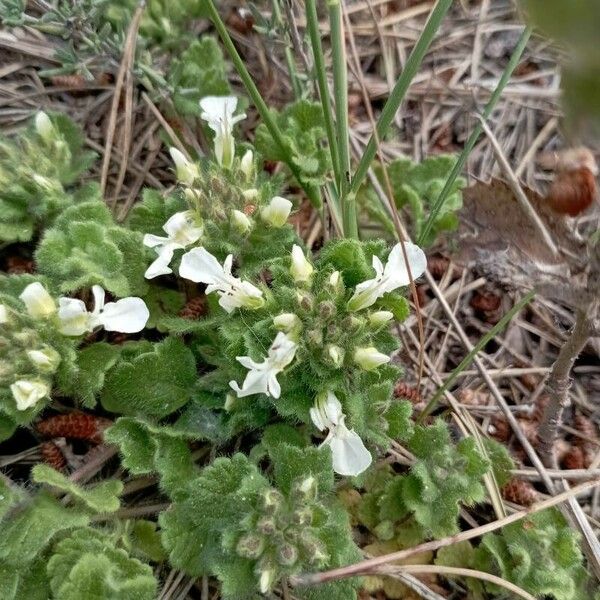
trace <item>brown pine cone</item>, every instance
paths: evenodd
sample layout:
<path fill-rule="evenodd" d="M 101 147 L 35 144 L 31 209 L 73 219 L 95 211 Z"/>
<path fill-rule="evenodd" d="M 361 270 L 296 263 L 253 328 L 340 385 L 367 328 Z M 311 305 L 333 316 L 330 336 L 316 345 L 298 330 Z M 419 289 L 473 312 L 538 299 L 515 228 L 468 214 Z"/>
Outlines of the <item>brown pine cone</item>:
<path fill-rule="evenodd" d="M 43 462 L 48 465 L 61 472 L 66 466 L 66 459 L 60 448 L 52 441 L 48 441 L 40 444 L 40 450 Z"/>
<path fill-rule="evenodd" d="M 598 441 L 597 427 L 594 422 L 586 416 L 580 414 L 576 414 L 574 420 L 574 428 L 578 430 L 584 437 L 575 437 L 574 444 L 582 449 L 584 464 L 585 468 L 589 467 L 594 459 L 596 453 L 600 451 L 600 447 L 592 441 Z"/>
<path fill-rule="evenodd" d="M 33 260 L 17 256 L 11 256 L 6 259 L 6 272 L 9 274 L 21 274 L 30 273 L 30 274 L 35 272 L 35 264 Z"/>
<path fill-rule="evenodd" d="M 179 316 L 186 319 L 194 320 L 199 318 L 205 315 L 207 311 L 207 305 L 206 296 L 202 295 L 189 299 L 183 309 L 180 309 Z"/>
<path fill-rule="evenodd" d="M 578 446 L 572 446 L 569 450 L 564 456 L 562 460 L 562 465 L 564 469 L 581 469 L 585 468 L 585 462 L 584 453 L 582 449 Z"/>
<path fill-rule="evenodd" d="M 404 381 L 400 381 L 395 385 L 394 392 L 394 397 L 408 400 L 414 405 L 421 403 L 422 399 L 420 393 L 416 387 L 411 385 Z"/>
<path fill-rule="evenodd" d="M 41 435 L 51 438 L 60 437 L 83 440 L 98 444 L 103 441 L 103 431 L 109 427 L 113 422 L 109 419 L 75 411 L 70 413 L 52 416 L 37 423 L 36 428 Z"/>
<path fill-rule="evenodd" d="M 433 277 L 437 280 L 441 279 L 450 267 L 450 260 L 442 255 L 437 255 L 427 257 L 427 267 Z"/>
<path fill-rule="evenodd" d="M 490 425 L 488 429 L 488 434 L 498 442 L 504 442 L 508 441 L 511 436 L 512 432 L 509 423 L 504 415 L 497 415 L 492 418 Z"/>
<path fill-rule="evenodd" d="M 538 493 L 529 481 L 513 478 L 501 488 L 502 497 L 506 500 L 522 506 L 529 506 L 536 502 L 538 498 Z"/>
<path fill-rule="evenodd" d="M 483 320 L 491 324 L 497 323 L 500 319 L 502 315 L 501 296 L 493 290 L 476 290 L 470 300 L 470 306 L 478 313 L 482 316 Z"/>

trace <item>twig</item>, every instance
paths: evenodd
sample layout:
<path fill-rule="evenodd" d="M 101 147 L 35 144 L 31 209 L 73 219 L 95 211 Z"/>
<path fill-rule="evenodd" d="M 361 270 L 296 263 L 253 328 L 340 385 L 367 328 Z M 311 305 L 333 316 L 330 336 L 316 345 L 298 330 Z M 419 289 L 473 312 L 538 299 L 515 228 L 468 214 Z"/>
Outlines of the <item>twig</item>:
<path fill-rule="evenodd" d="M 553 365 L 546 384 L 546 389 L 550 397 L 550 401 L 545 409 L 538 433 L 540 442 L 539 447 L 540 456 L 545 465 L 557 469 L 557 462 L 553 452 L 553 448 L 564 409 L 569 403 L 569 390 L 571 386 L 570 372 L 577 357 L 583 349 L 589 338 L 592 322 L 597 310 L 597 303 L 593 303 L 585 309 L 577 309 L 575 324 L 568 338 L 561 348 L 557 358 Z"/>

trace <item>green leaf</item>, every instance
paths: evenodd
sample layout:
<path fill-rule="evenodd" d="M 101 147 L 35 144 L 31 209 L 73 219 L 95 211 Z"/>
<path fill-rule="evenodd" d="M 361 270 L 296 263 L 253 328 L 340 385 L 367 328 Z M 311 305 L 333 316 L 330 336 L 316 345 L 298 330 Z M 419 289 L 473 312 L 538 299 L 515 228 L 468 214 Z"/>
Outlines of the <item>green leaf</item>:
<path fill-rule="evenodd" d="M 175 497 L 186 487 L 187 483 L 196 473 L 196 468 L 193 462 L 184 434 L 172 427 L 156 425 L 129 417 L 124 417 L 117 420 L 115 424 L 105 431 L 105 440 L 110 443 L 118 445 L 121 453 L 123 466 L 136 475 L 150 474 L 156 472 L 160 475 L 160 486 L 170 495 Z"/>
<path fill-rule="evenodd" d="M 84 598 L 93 598 L 99 600 L 152 600 L 156 598 L 157 582 L 149 566 L 130 556 L 122 549 L 117 548 L 109 536 L 89 528 L 73 532 L 70 536 L 64 539 L 57 544 L 47 566 L 54 597 L 63 600 L 80 600 Z"/>
<path fill-rule="evenodd" d="M 104 481 L 92 487 L 84 489 L 67 478 L 66 476 L 47 465 L 39 464 L 33 467 L 31 474 L 33 480 L 38 483 L 43 483 L 69 494 L 74 498 L 81 502 L 85 507 L 96 513 L 111 513 L 119 509 L 120 503 L 118 496 L 123 492 L 123 483 L 119 480 L 114 480 Z"/>
<path fill-rule="evenodd" d="M 161 542 L 160 535 L 156 522 L 140 519 L 136 519 L 133 524 L 129 539 L 130 544 L 133 552 L 140 553 L 148 559 L 155 562 L 163 562 L 166 558 L 166 554 Z"/>
<path fill-rule="evenodd" d="M 557 600 L 586 600 L 590 598 L 588 588 L 589 576 L 584 566 L 578 533 L 569 527 L 564 518 L 555 508 L 531 515 L 523 520 L 504 527 L 500 533 L 492 533 L 484 535 L 480 546 L 475 553 L 475 566 L 488 572 L 495 573 L 521 587 L 536 597 L 551 597 Z M 486 583 L 486 589 L 494 593 L 499 593 L 498 587 Z"/>
<path fill-rule="evenodd" d="M 143 275 L 147 267 L 141 234 L 129 231 L 113 223 L 109 210 L 102 201 L 91 201 L 67 209 L 56 222 L 55 226 L 47 231 L 41 241 L 36 252 L 36 260 L 40 273 L 46 275 L 52 284 L 62 292 L 70 292 L 96 284 L 120 297 L 143 293 L 148 288 Z"/>
<path fill-rule="evenodd" d="M 170 414 L 185 405 L 190 399 L 197 378 L 195 361 L 192 353 L 179 338 L 170 337 L 154 345 L 153 351 L 140 353 L 130 360 L 122 359 L 107 375 L 101 397 L 102 407 L 111 412 L 132 415 L 136 414 L 161 418 Z"/>
<path fill-rule="evenodd" d="M 226 63 L 219 45 L 214 38 L 206 36 L 199 40 L 194 41 L 180 56 L 172 61 L 169 76 L 169 81 L 174 90 L 173 101 L 175 108 L 183 115 L 200 115 L 199 100 L 206 96 L 229 96 L 231 92 L 227 76 Z"/>
<path fill-rule="evenodd" d="M 186 201 L 182 194 L 176 193 L 172 193 L 164 196 L 156 190 L 147 188 L 143 190 L 141 202 L 137 202 L 132 208 L 128 215 L 127 222 L 128 227 L 133 230 L 144 234 L 148 233 L 151 234 L 165 236 L 163 226 L 172 215 L 188 208 Z"/>
<path fill-rule="evenodd" d="M 29 505 L 11 520 L 3 525 L 3 531 L 0 540 L 0 564 L 11 565 L 17 569 L 32 562 L 39 556 L 58 533 L 71 529 L 83 527 L 89 523 L 89 517 L 82 512 L 62 506 L 56 499 L 45 493 L 39 493 Z"/>

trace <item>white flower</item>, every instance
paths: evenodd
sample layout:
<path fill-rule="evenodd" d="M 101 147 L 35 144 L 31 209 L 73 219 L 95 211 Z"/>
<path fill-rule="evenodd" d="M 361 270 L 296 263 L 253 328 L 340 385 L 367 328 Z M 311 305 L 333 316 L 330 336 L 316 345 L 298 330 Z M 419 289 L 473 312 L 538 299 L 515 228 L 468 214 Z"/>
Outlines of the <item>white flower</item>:
<path fill-rule="evenodd" d="M 156 250 L 158 257 L 148 268 L 145 273 L 145 277 L 149 279 L 162 275 L 172 273 L 172 269 L 169 266 L 176 249 L 182 249 L 195 242 L 202 236 L 202 227 L 196 222 L 194 211 L 189 211 L 178 212 L 171 216 L 163 226 L 163 230 L 167 233 L 167 237 L 163 237 L 150 234 L 146 234 L 143 239 L 143 244 Z"/>
<path fill-rule="evenodd" d="M 376 369 L 381 365 L 390 362 L 391 358 L 387 355 L 380 352 L 374 347 L 366 347 L 362 348 L 355 349 L 354 358 L 355 362 L 362 368 L 367 371 Z"/>
<path fill-rule="evenodd" d="M 43 349 L 35 350 L 30 350 L 25 353 L 31 361 L 40 371 L 52 373 L 55 371 L 61 359 L 59 353 L 49 346 L 45 346 Z"/>
<path fill-rule="evenodd" d="M 276 376 L 289 365 L 294 357 L 298 345 L 285 334 L 279 331 L 268 352 L 268 356 L 260 363 L 253 361 L 250 357 L 242 356 L 236 358 L 245 368 L 249 369 L 241 389 L 235 380 L 230 382 L 231 388 L 237 393 L 238 397 L 242 397 L 257 394 L 265 394 L 279 399 L 281 391 L 280 385 Z"/>
<path fill-rule="evenodd" d="M 83 301 L 76 299 L 63 297 L 59 299 L 59 308 L 58 315 L 60 322 L 60 330 L 64 335 L 77 336 L 93 331 L 97 327 L 102 326 L 105 330 L 126 333 L 136 333 L 143 329 L 149 317 L 149 311 L 143 300 L 137 297 L 129 297 L 105 304 L 105 292 L 100 286 L 94 285 L 92 291 L 94 298 L 94 308 L 92 312 L 88 312 Z"/>
<path fill-rule="evenodd" d="M 47 384 L 42 382 L 26 380 L 18 380 L 10 386 L 10 389 L 16 402 L 17 408 L 18 410 L 23 411 L 35 405 L 41 399 L 49 395 L 50 390 Z"/>
<path fill-rule="evenodd" d="M 233 226 L 240 234 L 244 234 L 248 232 L 252 226 L 252 222 L 244 212 L 237 210 L 232 211 L 231 221 Z"/>
<path fill-rule="evenodd" d="M 246 151 L 241 160 L 240 167 L 246 179 L 249 183 L 253 178 L 254 174 L 254 156 L 252 151 L 250 149 Z"/>
<path fill-rule="evenodd" d="M 178 181 L 187 185 L 192 185 L 199 176 L 199 171 L 198 166 L 186 158 L 182 152 L 172 146 L 169 150 L 171 157 L 175 164 L 176 170 L 176 174 Z"/>
<path fill-rule="evenodd" d="M 401 245 L 398 242 L 390 252 L 387 263 L 384 267 L 379 258 L 374 255 L 371 261 L 376 273 L 376 277 L 358 284 L 353 295 L 348 304 L 348 309 L 356 311 L 371 306 L 379 298 L 385 294 L 410 283 L 410 277 L 405 263 Z M 416 279 L 426 270 L 427 262 L 424 252 L 414 244 L 405 241 L 404 245 L 412 278 Z"/>
<path fill-rule="evenodd" d="M 25 287 L 19 298 L 24 302 L 27 311 L 29 315 L 35 318 L 46 318 L 56 312 L 56 303 L 41 283 L 35 282 Z"/>
<path fill-rule="evenodd" d="M 260 572 L 259 583 L 259 587 L 261 594 L 265 594 L 270 591 L 275 579 L 276 574 L 273 569 L 265 569 Z"/>
<path fill-rule="evenodd" d="M 264 303 L 262 291 L 249 282 L 235 277 L 231 274 L 233 255 L 228 255 L 221 267 L 216 258 L 205 249 L 201 247 L 191 250 L 183 256 L 179 272 L 181 277 L 196 282 L 201 282 L 207 284 L 206 295 L 216 291 L 220 295 L 219 302 L 220 306 L 230 313 L 236 308 L 243 307 L 253 309 L 260 308 Z"/>
<path fill-rule="evenodd" d="M 292 249 L 291 258 L 291 263 L 290 272 L 293 278 L 296 283 L 305 282 L 309 281 L 314 269 L 310 262 L 306 258 L 300 246 L 294 244 Z"/>
<path fill-rule="evenodd" d="M 328 282 L 329 280 L 329 285 L 334 288 L 334 290 L 338 291 L 338 290 L 343 283 L 340 272 L 338 271 L 334 271 L 330 276 Z"/>
<path fill-rule="evenodd" d="M 210 128 L 214 131 L 215 135 L 214 143 L 215 149 L 215 154 L 219 165 L 225 168 L 229 168 L 232 166 L 235 149 L 235 141 L 232 133 L 234 124 L 246 118 L 245 114 L 233 116 L 237 106 L 237 98 L 233 96 L 208 96 L 200 99 L 200 106 L 202 110 L 200 117 L 205 120 Z"/>
<path fill-rule="evenodd" d="M 8 315 L 8 311 L 5 305 L 1 304 L 0 305 L 0 324 L 4 324 L 8 323 L 9 320 Z"/>
<path fill-rule="evenodd" d="M 292 202 L 280 196 L 274 196 L 271 200 L 268 206 L 264 207 L 261 212 L 261 218 L 274 227 L 282 227 L 286 223 L 292 208 Z"/>
<path fill-rule="evenodd" d="M 276 328 L 281 331 L 288 333 L 296 329 L 301 325 L 301 321 L 297 315 L 293 313 L 282 313 L 273 318 L 273 322 Z"/>
<path fill-rule="evenodd" d="M 310 409 L 310 415 L 313 422 L 320 431 L 328 430 L 328 434 L 322 445 L 328 445 L 332 452 L 333 469 L 336 473 L 346 476 L 355 476 L 363 472 L 372 463 L 372 457 L 359 436 L 353 430 L 349 430 L 345 424 L 345 418 L 340 401 L 331 391 L 318 397 L 314 407 Z"/>
<path fill-rule="evenodd" d="M 42 138 L 46 143 L 50 143 L 54 141 L 55 133 L 55 129 L 50 119 L 46 113 L 40 110 L 35 117 L 35 127 L 37 132 Z"/>
<path fill-rule="evenodd" d="M 382 311 L 377 311 L 370 314 L 368 318 L 371 325 L 378 327 L 390 321 L 394 316 L 391 311 L 380 310 Z"/>

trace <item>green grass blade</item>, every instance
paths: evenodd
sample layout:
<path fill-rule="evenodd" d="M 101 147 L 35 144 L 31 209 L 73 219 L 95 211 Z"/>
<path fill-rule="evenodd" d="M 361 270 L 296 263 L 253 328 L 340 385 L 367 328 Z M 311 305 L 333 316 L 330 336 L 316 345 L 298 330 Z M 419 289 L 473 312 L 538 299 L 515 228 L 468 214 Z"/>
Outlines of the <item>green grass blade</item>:
<path fill-rule="evenodd" d="M 283 137 L 274 119 L 237 50 L 218 11 L 215 6 L 213 0 L 206 0 L 205 4 L 211 19 L 250 97 L 274 140 L 280 148 L 285 158 L 286 164 L 313 204 L 317 207 L 321 205 L 321 200 L 317 189 L 313 186 L 309 185 L 304 182 L 300 171 L 293 161 Z"/>
<path fill-rule="evenodd" d="M 427 237 L 457 177 L 463 168 L 482 131 L 482 126 L 480 122 L 477 122 L 443 188 L 431 209 L 430 214 L 425 224 L 418 243 L 422 243 Z M 523 32 L 499 81 L 492 95 L 484 108 L 482 115 L 483 119 L 487 120 L 491 114 L 520 59 L 532 32 L 532 27 L 526 27 Z"/>
<path fill-rule="evenodd" d="M 323 51 L 318 23 L 318 17 L 316 7 L 316 0 L 305 0 L 307 26 L 312 48 L 315 72 L 323 111 L 327 135 L 334 173 L 336 180 L 336 185 L 340 178 L 340 167 L 339 152 L 335 129 L 332 107 L 328 84 Z"/>
<path fill-rule="evenodd" d="M 380 115 L 376 128 L 377 135 L 372 135 L 362 156 L 351 183 L 351 193 L 356 193 L 364 179 L 376 153 L 378 140 L 384 139 L 396 113 L 405 96 L 408 89 L 419 69 L 422 61 L 442 21 L 452 4 L 452 0 L 438 0 L 429 17 L 421 34 L 406 63 L 405 67 L 395 85 Z"/>
<path fill-rule="evenodd" d="M 454 382 L 461 372 L 465 370 L 470 364 L 478 353 L 501 331 L 506 327 L 512 318 L 530 302 L 535 297 L 535 291 L 532 291 L 527 294 L 487 333 L 483 336 L 475 346 L 452 372 L 441 387 L 438 389 L 419 416 L 418 422 L 421 422 L 434 410 L 442 396 Z"/>

